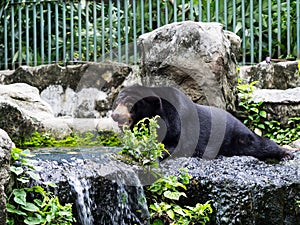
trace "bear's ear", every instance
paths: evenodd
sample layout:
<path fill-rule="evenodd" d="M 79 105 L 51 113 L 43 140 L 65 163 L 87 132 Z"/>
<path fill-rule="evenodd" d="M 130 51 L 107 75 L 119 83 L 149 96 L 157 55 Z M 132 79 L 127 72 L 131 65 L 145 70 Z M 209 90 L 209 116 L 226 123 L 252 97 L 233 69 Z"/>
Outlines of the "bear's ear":
<path fill-rule="evenodd" d="M 250 145 L 254 140 L 254 139 L 253 135 L 249 134 L 240 134 L 237 138 L 237 143 L 240 145 Z"/>
<path fill-rule="evenodd" d="M 161 104 L 161 99 L 157 96 L 147 96 L 149 97 L 145 97 L 144 99 L 148 104 L 152 104 L 151 105 L 156 107 L 156 108 L 161 106 L 162 102 Z"/>

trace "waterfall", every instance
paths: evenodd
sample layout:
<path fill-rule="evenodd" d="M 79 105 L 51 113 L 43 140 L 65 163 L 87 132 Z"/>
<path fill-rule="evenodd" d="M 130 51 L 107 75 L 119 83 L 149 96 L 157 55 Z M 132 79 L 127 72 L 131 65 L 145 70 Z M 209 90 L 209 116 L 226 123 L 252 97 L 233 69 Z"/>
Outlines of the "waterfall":
<path fill-rule="evenodd" d="M 137 174 L 131 167 L 112 158 L 107 148 L 99 147 L 91 149 L 70 149 L 59 152 L 57 148 L 52 153 L 49 149 L 45 154 L 35 154 L 38 159 L 38 165 L 43 168 L 39 173 L 43 181 L 50 181 L 56 183 L 57 187 L 53 191 L 59 198 L 62 204 L 68 203 L 72 203 L 74 216 L 77 222 L 75 225 L 131 225 L 129 224 L 143 225 L 148 224 L 149 214 L 144 193 L 143 186 Z M 115 152 L 112 148 L 110 152 Z"/>

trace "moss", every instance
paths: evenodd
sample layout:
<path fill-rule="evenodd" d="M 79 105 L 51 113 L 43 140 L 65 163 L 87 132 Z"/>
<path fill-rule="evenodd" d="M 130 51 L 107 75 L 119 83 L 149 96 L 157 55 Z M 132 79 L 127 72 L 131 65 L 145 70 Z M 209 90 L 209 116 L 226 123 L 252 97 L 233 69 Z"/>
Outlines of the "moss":
<path fill-rule="evenodd" d="M 46 132 L 44 133 L 40 133 L 36 132 L 32 134 L 30 138 L 24 138 L 23 140 L 19 140 L 15 142 L 17 147 L 22 148 L 29 148 L 52 147 L 77 147 L 96 146 L 100 145 L 105 146 L 120 146 L 120 140 L 118 136 L 114 132 L 110 131 L 101 131 L 96 133 L 88 132 L 81 134 L 75 133 L 65 137 L 62 139 L 55 139 L 51 134 Z"/>

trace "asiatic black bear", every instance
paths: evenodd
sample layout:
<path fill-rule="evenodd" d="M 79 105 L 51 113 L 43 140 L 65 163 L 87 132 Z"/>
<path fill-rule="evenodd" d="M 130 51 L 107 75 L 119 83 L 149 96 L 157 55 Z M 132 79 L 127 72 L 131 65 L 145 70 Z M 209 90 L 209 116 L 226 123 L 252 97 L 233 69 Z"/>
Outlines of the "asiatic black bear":
<path fill-rule="evenodd" d="M 241 122 L 229 113 L 221 109 L 214 107 L 195 104 L 181 91 L 173 87 L 155 87 L 133 86 L 124 89 L 120 92 L 116 100 L 112 118 L 121 126 L 127 125 L 131 128 L 140 120 L 146 117 L 150 118 L 159 115 L 160 117 L 159 123 L 160 127 L 158 130 L 159 138 L 171 154 L 171 157 L 188 156 L 193 156 L 211 159 L 219 155 L 228 156 L 241 155 L 252 156 L 264 161 L 269 158 L 281 160 L 286 160 L 293 159 L 294 155 L 288 150 L 281 147 L 271 140 L 258 136 L 250 130 Z"/>

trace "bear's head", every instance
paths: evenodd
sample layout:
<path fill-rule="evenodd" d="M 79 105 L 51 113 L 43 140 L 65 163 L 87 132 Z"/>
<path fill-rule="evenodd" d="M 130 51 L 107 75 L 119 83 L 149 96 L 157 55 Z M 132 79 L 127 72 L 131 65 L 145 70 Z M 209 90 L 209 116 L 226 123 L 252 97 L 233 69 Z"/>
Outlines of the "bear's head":
<path fill-rule="evenodd" d="M 144 118 L 147 117 L 151 118 L 157 115 L 160 115 L 162 111 L 161 109 L 162 105 L 161 99 L 153 93 L 147 93 L 142 87 L 138 86 L 135 86 L 126 88 L 121 91 L 116 99 L 113 109 L 112 117 L 114 121 L 118 122 L 119 127 L 127 126 L 131 128 L 139 121 Z"/>

